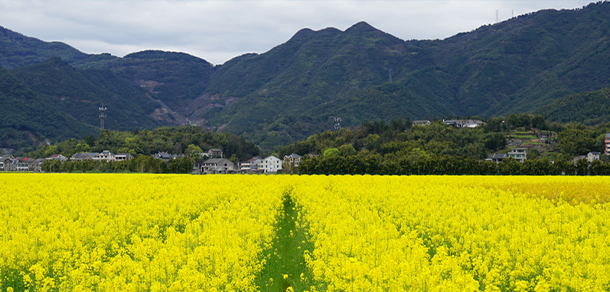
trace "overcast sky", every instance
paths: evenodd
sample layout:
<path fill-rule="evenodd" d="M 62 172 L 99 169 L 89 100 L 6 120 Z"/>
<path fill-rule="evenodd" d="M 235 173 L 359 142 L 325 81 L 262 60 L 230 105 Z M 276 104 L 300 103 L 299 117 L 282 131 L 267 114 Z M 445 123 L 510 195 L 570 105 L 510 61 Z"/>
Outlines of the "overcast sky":
<path fill-rule="evenodd" d="M 544 9 L 573 9 L 585 6 L 592 1 L 564 0 L 521 1 L 513 0 L 478 1 L 408 0 L 373 1 L 355 0 L 325 0 L 309 1 L 287 0 L 262 1 L 256 0 L 191 1 L 183 0 L 0 0 L 0 25 L 17 32 L 46 41 L 59 41 L 64 42 L 86 53 L 110 53 L 117 56 L 123 56 L 129 53 L 149 49 L 186 52 L 204 59 L 214 64 L 221 64 L 234 57 L 247 53 L 263 53 L 286 41 L 300 29 L 309 28 L 316 30 L 333 27 L 343 30 L 360 21 L 364 21 L 381 30 L 404 40 L 413 39 L 443 39 L 459 33 L 473 30 L 482 25 L 496 22 L 496 12 L 500 21 L 519 15 Z"/>

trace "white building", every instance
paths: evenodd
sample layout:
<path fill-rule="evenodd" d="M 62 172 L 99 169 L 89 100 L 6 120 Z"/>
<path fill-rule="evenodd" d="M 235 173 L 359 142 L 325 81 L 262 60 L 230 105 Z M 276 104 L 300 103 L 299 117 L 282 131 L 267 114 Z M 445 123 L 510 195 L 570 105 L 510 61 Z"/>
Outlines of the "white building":
<path fill-rule="evenodd" d="M 275 173 L 279 170 L 282 170 L 282 160 L 272 155 L 271 156 L 265 157 L 261 162 L 259 165 L 259 169 L 263 169 L 264 173 Z"/>

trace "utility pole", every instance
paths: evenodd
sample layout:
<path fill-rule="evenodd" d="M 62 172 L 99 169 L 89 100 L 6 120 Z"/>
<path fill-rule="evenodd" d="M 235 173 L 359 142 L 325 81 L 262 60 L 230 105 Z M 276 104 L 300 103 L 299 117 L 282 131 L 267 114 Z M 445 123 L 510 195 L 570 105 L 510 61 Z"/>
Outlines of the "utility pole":
<path fill-rule="evenodd" d="M 99 108 L 100 114 L 99 113 L 100 123 L 100 129 L 103 130 L 104 130 L 104 121 L 106 117 L 106 107 L 103 106 L 103 102 L 102 104 L 102 107 Z"/>

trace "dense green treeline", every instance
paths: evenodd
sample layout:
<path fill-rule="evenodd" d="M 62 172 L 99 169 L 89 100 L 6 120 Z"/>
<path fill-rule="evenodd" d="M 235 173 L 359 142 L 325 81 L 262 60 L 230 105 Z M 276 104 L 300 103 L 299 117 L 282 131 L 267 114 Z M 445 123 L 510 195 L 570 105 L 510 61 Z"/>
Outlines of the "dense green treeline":
<path fill-rule="evenodd" d="M 91 160 L 75 161 L 70 161 L 62 162 L 58 160 L 48 160 L 43 163 L 42 171 L 47 172 L 87 172 L 110 173 L 135 172 L 160 173 L 191 173 L 193 170 L 193 161 L 187 157 L 173 159 L 167 162 L 157 159 L 155 159 L 151 156 L 141 155 L 133 159 L 125 161 L 95 161 Z"/>
<path fill-rule="evenodd" d="M 568 124 L 548 123 L 543 117 L 529 114 L 512 114 L 506 117 L 496 117 L 486 120 L 485 124 L 473 129 L 456 129 L 439 121 L 434 121 L 428 126 L 412 125 L 411 120 L 374 121 L 365 123 L 359 128 L 330 131 L 310 136 L 307 140 L 295 142 L 285 146 L 276 147 L 275 151 L 281 156 L 294 153 L 304 156 L 298 170 L 302 174 L 362 174 L 366 173 L 389 174 L 502 174 L 506 175 L 527 174 L 531 175 L 558 174 L 610 174 L 610 164 L 599 161 L 590 162 L 583 160 L 574 165 L 573 159 L 579 155 L 585 155 L 589 152 L 603 152 L 605 135 L 610 129 L 610 124 L 600 124 L 592 127 L 572 123 Z M 484 159 L 495 153 L 507 153 L 511 147 L 507 147 L 508 138 L 520 137 L 515 133 L 543 133 L 550 138 L 543 144 L 520 146 L 528 148 L 528 159 L 522 164 L 510 158 L 498 164 Z M 606 157 L 602 154 L 602 161 L 607 161 Z"/>
<path fill-rule="evenodd" d="M 529 159 L 522 163 L 510 158 L 498 163 L 490 161 L 444 155 L 432 157 L 420 157 L 415 159 L 408 157 L 403 157 L 396 159 L 384 158 L 376 153 L 366 153 L 353 156 L 310 157 L 306 156 L 300 161 L 299 170 L 300 174 L 374 174 L 397 175 L 610 175 L 610 164 L 597 160 L 590 162 L 585 159 L 581 159 L 575 164 L 569 160 L 551 161 L 547 159 Z"/>

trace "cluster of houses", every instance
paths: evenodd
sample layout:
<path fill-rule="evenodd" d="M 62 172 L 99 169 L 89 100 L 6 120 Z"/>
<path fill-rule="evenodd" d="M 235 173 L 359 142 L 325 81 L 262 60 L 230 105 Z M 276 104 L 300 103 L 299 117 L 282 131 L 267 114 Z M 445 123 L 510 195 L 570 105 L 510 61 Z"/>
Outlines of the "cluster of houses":
<path fill-rule="evenodd" d="M 64 161 L 68 158 L 60 154 L 56 154 L 51 156 L 47 158 L 42 158 L 36 159 L 28 157 L 15 157 L 11 154 L 5 154 L 2 156 L 0 156 L 0 171 L 11 171 L 34 172 L 40 172 L 44 161 L 49 160 L 60 160 Z"/>
<path fill-rule="evenodd" d="M 48 160 L 57 160 L 63 162 L 70 160 L 75 161 L 91 160 L 94 161 L 126 161 L 134 157 L 129 153 L 124 153 L 114 154 L 107 150 L 99 153 L 75 153 L 72 157 L 68 158 L 60 154 L 55 154 L 45 158 L 36 159 L 28 157 L 15 157 L 11 154 L 4 154 L 4 156 L 0 156 L 0 171 L 17 171 L 36 172 L 40 172 L 44 162 Z"/>
<path fill-rule="evenodd" d="M 506 154 L 493 154 L 485 160 L 494 162 L 499 163 L 506 159 L 510 157 L 514 159 L 518 162 L 524 162 L 527 158 L 527 148 L 513 148 Z M 590 152 L 586 155 L 575 156 L 572 161 L 575 165 L 579 161 L 583 159 L 587 160 L 588 162 L 592 162 L 596 160 L 600 160 L 601 152 Z"/>
<path fill-rule="evenodd" d="M 275 173 L 283 169 L 284 161 L 297 168 L 302 156 L 295 154 L 288 155 L 282 160 L 272 155 L 264 158 L 259 157 L 255 157 L 242 163 L 236 164 L 228 159 L 224 158 L 224 152 L 220 149 L 211 149 L 207 152 L 203 153 L 202 158 L 208 158 L 204 161 L 194 166 L 193 172 L 200 174 L 216 174 L 239 173 Z M 97 153 L 77 153 L 68 158 L 60 154 L 55 154 L 47 158 L 42 158 L 36 159 L 28 157 L 15 157 L 10 154 L 3 154 L 0 158 L 0 171 L 15 171 L 40 172 L 42 168 L 43 163 L 48 160 L 58 160 L 62 162 L 69 161 L 82 161 L 86 160 L 97 161 L 124 161 L 134 158 L 131 154 L 125 153 L 114 154 L 107 150 Z M 151 156 L 156 159 L 159 159 L 167 162 L 171 160 L 184 157 L 184 155 L 176 155 L 165 152 L 160 152 Z"/>
<path fill-rule="evenodd" d="M 296 154 L 286 155 L 283 160 L 271 155 L 263 158 L 256 156 L 248 160 L 237 165 L 231 161 L 225 158 L 211 158 L 194 167 L 194 171 L 203 174 L 216 174 L 239 173 L 248 174 L 267 173 L 276 173 L 284 169 L 284 164 L 286 163 L 297 168 L 300 162 L 301 156 Z"/>

